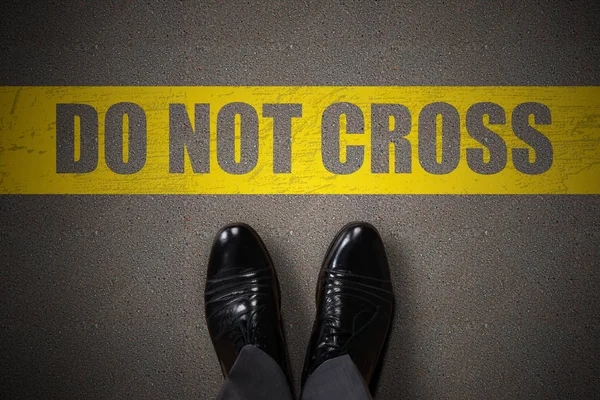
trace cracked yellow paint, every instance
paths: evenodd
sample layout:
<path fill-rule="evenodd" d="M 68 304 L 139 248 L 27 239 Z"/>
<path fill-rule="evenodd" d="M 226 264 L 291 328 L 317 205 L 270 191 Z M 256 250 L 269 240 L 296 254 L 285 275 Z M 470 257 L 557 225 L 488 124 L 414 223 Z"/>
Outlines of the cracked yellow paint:
<path fill-rule="evenodd" d="M 600 194 L 600 87 L 0 87 L 0 194 L 10 194 L 324 194 Z M 56 103 L 81 103 L 93 106 L 99 115 L 99 163 L 94 171 L 81 174 L 56 174 Z M 418 131 L 417 118 L 422 107 L 432 102 L 447 102 L 457 109 L 461 118 L 461 157 L 458 167 L 448 174 L 436 175 L 427 172 L 419 164 L 417 150 Z M 397 103 L 405 105 L 412 114 L 412 130 L 408 136 L 412 149 L 412 173 L 372 173 L 370 166 L 370 107 L 371 103 Z M 216 153 L 216 113 L 224 104 L 242 101 L 253 106 L 259 115 L 259 158 L 256 167 L 247 174 L 237 175 L 227 173 L 219 168 Z M 120 102 L 132 102 L 141 106 L 147 117 L 147 159 L 140 172 L 121 176 L 107 168 L 104 156 L 104 116 L 110 106 Z M 184 174 L 169 173 L 169 107 L 170 103 L 184 103 L 190 111 L 195 103 L 211 103 L 210 172 L 194 174 L 187 158 Z M 364 163 L 355 173 L 338 176 L 325 168 L 321 156 L 321 117 L 324 109 L 334 102 L 350 102 L 360 106 L 365 116 L 365 131 L 363 135 L 342 136 L 342 143 L 364 145 Z M 494 175 L 481 175 L 470 170 L 465 160 L 466 148 L 483 148 L 466 131 L 464 117 L 467 109 L 477 102 L 495 102 L 506 110 L 506 124 L 491 127 L 504 140 L 509 150 L 507 166 Z M 549 171 L 536 175 L 527 175 L 514 168 L 510 148 L 529 146 L 514 135 L 511 128 L 511 111 L 522 102 L 540 102 L 551 110 L 552 124 L 535 127 L 551 141 L 554 161 Z M 261 117 L 264 103 L 302 103 L 302 117 L 292 121 L 292 173 L 273 173 L 273 119 Z"/>

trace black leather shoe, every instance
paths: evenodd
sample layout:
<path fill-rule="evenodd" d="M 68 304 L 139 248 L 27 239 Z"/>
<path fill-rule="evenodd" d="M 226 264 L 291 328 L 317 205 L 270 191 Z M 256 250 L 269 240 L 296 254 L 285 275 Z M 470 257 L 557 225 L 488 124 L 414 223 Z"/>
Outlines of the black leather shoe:
<path fill-rule="evenodd" d="M 316 296 L 317 313 L 305 361 L 302 379 L 302 387 L 308 378 L 323 362 L 346 354 L 350 356 L 368 385 L 371 381 L 389 331 L 393 312 L 394 296 L 388 263 L 383 243 L 377 230 L 370 224 L 356 222 L 347 225 L 338 233 L 326 254 L 319 277 Z"/>
<path fill-rule="evenodd" d="M 283 331 L 280 310 L 280 293 L 278 281 L 273 264 L 266 248 L 259 236 L 250 226 L 243 224 L 236 224 L 223 228 L 216 236 L 209 259 L 205 292 L 205 307 L 208 329 L 224 376 L 227 376 L 242 348 L 246 345 L 252 345 L 262 350 L 277 362 L 291 383 L 288 354 Z"/>

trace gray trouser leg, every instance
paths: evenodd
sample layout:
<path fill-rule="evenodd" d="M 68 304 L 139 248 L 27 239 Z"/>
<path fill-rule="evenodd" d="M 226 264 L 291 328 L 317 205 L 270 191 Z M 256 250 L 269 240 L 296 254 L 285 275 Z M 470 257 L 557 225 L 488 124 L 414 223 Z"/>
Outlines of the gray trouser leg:
<path fill-rule="evenodd" d="M 355 365 L 348 354 L 328 360 L 320 365 L 307 380 L 303 389 L 301 399 L 304 400 L 372 400 L 372 397 L 367 386 Z"/>
<path fill-rule="evenodd" d="M 291 392 L 286 377 L 277 363 L 269 356 L 258 348 L 247 344 L 241 351 L 236 360 L 217 397 L 217 400 L 292 400 Z"/>

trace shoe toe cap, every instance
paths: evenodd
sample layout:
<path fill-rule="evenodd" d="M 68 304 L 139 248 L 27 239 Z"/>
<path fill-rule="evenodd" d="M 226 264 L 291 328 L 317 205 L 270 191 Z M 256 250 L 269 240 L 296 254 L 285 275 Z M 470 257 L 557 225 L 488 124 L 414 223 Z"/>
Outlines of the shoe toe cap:
<path fill-rule="evenodd" d="M 230 274 L 239 274 L 250 270 L 254 271 L 265 268 L 271 267 L 271 261 L 262 241 L 258 235 L 249 225 L 239 223 L 227 226 L 220 230 L 215 239 L 213 245 L 209 258 L 207 273 L 209 277 L 217 277 Z"/>
<path fill-rule="evenodd" d="M 389 267 L 384 245 L 380 235 L 376 228 L 370 224 L 362 222 L 355 222 L 345 226 L 338 234 L 327 254 L 325 262 L 325 266 L 330 270 L 345 270 L 357 274 L 380 279 L 390 279 Z"/>

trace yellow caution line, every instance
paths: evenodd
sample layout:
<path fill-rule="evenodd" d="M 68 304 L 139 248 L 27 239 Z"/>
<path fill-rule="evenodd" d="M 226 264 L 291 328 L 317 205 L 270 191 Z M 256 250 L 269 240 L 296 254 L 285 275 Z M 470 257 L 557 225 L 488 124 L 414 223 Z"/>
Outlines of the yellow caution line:
<path fill-rule="evenodd" d="M 0 87 L 0 194 L 439 194 L 600 194 L 600 87 Z"/>

